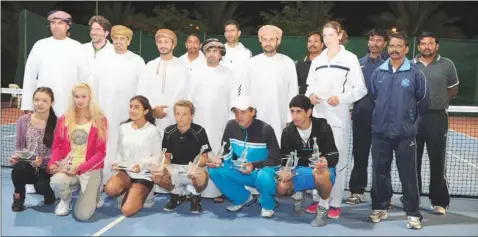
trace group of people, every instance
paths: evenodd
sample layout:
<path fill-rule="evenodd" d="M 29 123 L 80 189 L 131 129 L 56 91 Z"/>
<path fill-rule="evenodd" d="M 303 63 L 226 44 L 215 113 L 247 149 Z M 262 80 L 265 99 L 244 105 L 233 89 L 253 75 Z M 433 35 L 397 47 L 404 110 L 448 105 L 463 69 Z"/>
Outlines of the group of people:
<path fill-rule="evenodd" d="M 360 60 L 343 46 L 347 40 L 347 34 L 338 22 L 332 21 L 324 25 L 322 32 L 312 32 L 308 38 L 308 57 L 295 63 L 287 56 L 276 52 L 282 37 L 282 29 L 272 25 L 262 26 L 257 33 L 264 53 L 255 56 L 239 42 L 240 25 L 232 19 L 224 24 L 227 44 L 213 38 L 203 41 L 195 34 L 189 35 L 185 43 L 188 52 L 180 58 L 172 56 L 178 43 L 176 34 L 170 29 L 159 29 L 154 36 L 160 56 L 146 64 L 142 58 L 127 49 L 133 37 L 132 29 L 121 25 L 112 26 L 103 16 L 93 16 L 89 21 L 91 41 L 83 45 L 67 36 L 73 19 L 65 11 L 53 11 L 48 14 L 52 36 L 35 43 L 26 62 L 23 89 L 22 111 L 30 111 L 17 120 L 16 152 L 9 161 L 13 164 L 12 177 L 15 189 L 12 211 L 24 211 L 25 185 L 33 184 L 36 193 L 44 194 L 44 204 L 53 204 L 60 199 L 55 210 L 56 215 L 67 215 L 71 209 L 72 192 L 79 188 L 79 196 L 73 212 L 78 220 L 88 220 L 104 203 L 103 192 L 116 199 L 123 215 L 130 216 L 154 204 L 154 192 L 170 193 L 170 200 L 163 209 L 170 212 L 186 201 L 191 201 L 190 212 L 202 212 L 201 198 L 213 198 L 218 204 L 227 199 L 233 204 L 226 209 L 233 213 L 258 201 L 262 207 L 261 217 L 272 218 L 278 205 L 275 196 L 290 196 L 294 201 L 294 215 L 300 215 L 305 211 L 315 213 L 312 226 L 324 226 L 327 218 L 340 217 L 348 161 L 349 129 L 352 121 L 354 164 L 350 185 L 351 194 L 346 203 L 357 204 L 365 201 L 363 194 L 367 181 L 368 154 L 371 146 L 373 172 L 371 221 L 378 222 L 386 218 L 391 199 L 390 167 L 395 150 L 404 195 L 401 199 L 408 217 L 408 228 L 421 229 L 421 215 L 419 211 L 419 167 L 424 141 L 429 151 L 432 174 L 430 197 L 436 213 L 444 214 L 450 202 L 445 180 L 446 109 L 449 100 L 456 95 L 458 80 L 453 62 L 438 55 L 438 38 L 428 33 L 420 37 L 420 56 L 410 62 L 405 56 L 408 51 L 407 37 L 401 33 L 387 35 L 385 31 L 371 30 L 369 37 L 369 54 Z M 29 163 L 19 158 L 18 152 L 26 150 L 35 152 L 35 159 Z M 305 208 L 306 192 L 314 192 L 314 204 Z M 297 157 L 296 167 L 290 168 L 290 157 Z M 431 129 L 431 125 L 444 127 L 440 130 Z M 438 131 L 442 132 L 443 139 L 437 139 Z M 388 45 L 388 55 L 382 52 Z"/>

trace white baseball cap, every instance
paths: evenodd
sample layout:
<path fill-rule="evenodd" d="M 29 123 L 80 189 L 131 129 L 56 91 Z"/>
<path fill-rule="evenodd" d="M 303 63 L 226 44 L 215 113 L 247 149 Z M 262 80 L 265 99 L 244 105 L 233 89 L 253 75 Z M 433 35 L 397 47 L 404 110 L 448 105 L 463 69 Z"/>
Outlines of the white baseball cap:
<path fill-rule="evenodd" d="M 234 108 L 241 110 L 246 110 L 249 108 L 255 108 L 252 98 L 248 96 L 239 96 L 234 99 L 231 104 L 231 109 L 235 109 Z"/>

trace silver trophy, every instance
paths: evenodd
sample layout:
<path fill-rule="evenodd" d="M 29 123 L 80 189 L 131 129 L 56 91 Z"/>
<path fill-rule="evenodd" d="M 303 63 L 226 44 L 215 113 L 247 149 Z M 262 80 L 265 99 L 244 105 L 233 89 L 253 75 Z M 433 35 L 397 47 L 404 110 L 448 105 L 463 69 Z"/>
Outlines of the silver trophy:
<path fill-rule="evenodd" d="M 299 158 L 296 151 L 292 152 L 291 153 L 291 154 L 286 156 L 282 158 L 283 160 L 285 159 L 287 160 L 285 166 L 281 166 L 279 170 L 279 171 L 276 172 L 275 180 L 277 181 L 281 181 L 281 176 L 278 174 L 283 173 L 288 173 L 292 174 L 292 178 L 293 177 L 297 175 L 296 168 L 297 167 Z"/>
<path fill-rule="evenodd" d="M 232 164 L 231 169 L 246 170 L 246 167 L 242 166 L 247 163 L 248 148 L 246 143 L 246 146 L 244 148 L 243 152 L 242 152 L 240 157 L 236 160 L 231 160 L 233 165 Z"/>
<path fill-rule="evenodd" d="M 19 161 L 32 161 L 36 159 L 36 150 L 38 146 L 38 143 L 35 143 L 35 145 L 33 149 L 29 149 L 25 148 L 23 150 L 15 152 L 19 159 Z"/>

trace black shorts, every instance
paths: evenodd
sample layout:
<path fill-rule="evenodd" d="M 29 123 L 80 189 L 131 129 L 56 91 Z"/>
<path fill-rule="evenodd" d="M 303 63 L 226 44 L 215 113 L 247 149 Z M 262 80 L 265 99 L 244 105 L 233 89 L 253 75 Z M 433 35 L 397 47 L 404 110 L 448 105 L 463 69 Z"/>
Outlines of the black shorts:
<path fill-rule="evenodd" d="M 154 186 L 154 183 L 151 181 L 144 179 L 135 179 L 130 177 L 127 172 L 123 171 L 119 171 L 122 172 L 123 172 L 131 179 L 132 183 L 138 183 L 143 185 L 149 189 L 147 190 L 152 190 Z"/>

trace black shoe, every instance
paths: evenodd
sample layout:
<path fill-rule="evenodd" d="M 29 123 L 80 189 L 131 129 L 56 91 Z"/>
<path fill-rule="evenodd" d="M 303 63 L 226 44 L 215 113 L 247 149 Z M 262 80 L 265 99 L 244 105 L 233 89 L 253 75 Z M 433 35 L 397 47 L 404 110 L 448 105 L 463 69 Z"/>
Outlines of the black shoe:
<path fill-rule="evenodd" d="M 196 214 L 202 212 L 202 206 L 200 200 L 201 202 L 201 196 L 199 195 L 195 195 L 191 197 L 191 203 L 190 210 L 191 212 Z"/>
<path fill-rule="evenodd" d="M 25 207 L 24 206 L 24 196 L 23 198 L 18 194 L 14 194 L 13 197 L 12 211 L 15 212 L 20 212 L 24 211 Z"/>
<path fill-rule="evenodd" d="M 171 198 L 170 200 L 163 209 L 163 210 L 168 211 L 172 211 L 174 210 L 180 205 L 186 201 L 186 197 L 185 196 L 181 196 L 176 194 L 171 194 Z"/>
<path fill-rule="evenodd" d="M 54 194 L 49 194 L 51 195 L 44 195 L 44 205 L 51 205 L 55 203 L 56 199 Z"/>

